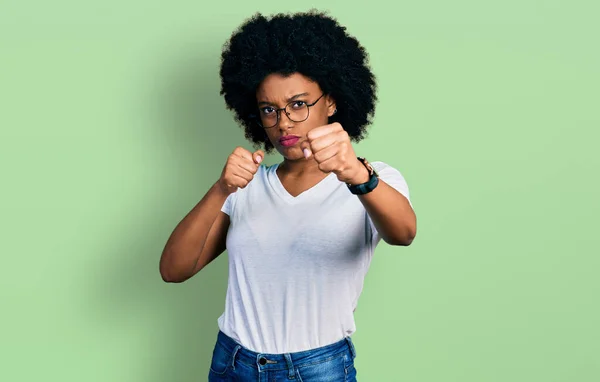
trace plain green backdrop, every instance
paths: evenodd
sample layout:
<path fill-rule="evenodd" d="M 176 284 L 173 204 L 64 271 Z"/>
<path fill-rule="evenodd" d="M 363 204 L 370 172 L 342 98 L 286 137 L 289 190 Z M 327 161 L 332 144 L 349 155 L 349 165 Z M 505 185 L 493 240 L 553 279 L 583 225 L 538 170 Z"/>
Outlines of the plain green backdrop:
<path fill-rule="evenodd" d="M 379 83 L 377 114 L 368 138 L 354 147 L 358 154 L 392 164 L 406 177 L 418 218 L 418 236 L 410 248 L 379 245 L 355 316 L 358 380 L 370 382 L 591 382 L 600 381 L 600 241 L 599 237 L 600 191 L 600 69 L 598 3 L 593 1 L 483 1 L 365 2 L 171 1 L 2 1 L 0 5 L 0 265 L 0 382 L 184 382 L 205 381 L 220 314 L 224 308 L 227 274 L 226 253 L 186 284 L 163 284 L 157 269 L 161 250 L 173 228 L 216 180 L 228 155 L 238 144 L 251 149 L 220 96 L 219 62 L 222 45 L 238 25 L 258 10 L 267 14 L 316 8 L 329 11 L 367 48 Z M 275 153 L 266 160 L 270 164 L 281 160 Z"/>

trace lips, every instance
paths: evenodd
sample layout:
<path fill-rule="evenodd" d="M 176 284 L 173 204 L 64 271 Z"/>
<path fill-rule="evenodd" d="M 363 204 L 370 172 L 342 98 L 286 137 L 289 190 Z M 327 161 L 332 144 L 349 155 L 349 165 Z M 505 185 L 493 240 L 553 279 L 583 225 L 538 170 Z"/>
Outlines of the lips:
<path fill-rule="evenodd" d="M 298 142 L 300 138 L 301 137 L 294 135 L 286 135 L 288 136 L 284 136 L 279 139 L 280 144 L 287 147 L 292 146 Z"/>

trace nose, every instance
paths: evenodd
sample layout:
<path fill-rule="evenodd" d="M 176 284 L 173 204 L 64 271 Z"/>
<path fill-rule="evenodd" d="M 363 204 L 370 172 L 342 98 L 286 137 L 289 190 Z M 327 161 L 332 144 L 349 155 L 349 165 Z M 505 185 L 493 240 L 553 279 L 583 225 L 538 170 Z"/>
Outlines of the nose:
<path fill-rule="evenodd" d="M 294 122 L 290 119 L 285 110 L 281 110 L 280 113 L 279 124 L 279 128 L 282 130 L 286 130 L 291 127 L 293 127 Z"/>

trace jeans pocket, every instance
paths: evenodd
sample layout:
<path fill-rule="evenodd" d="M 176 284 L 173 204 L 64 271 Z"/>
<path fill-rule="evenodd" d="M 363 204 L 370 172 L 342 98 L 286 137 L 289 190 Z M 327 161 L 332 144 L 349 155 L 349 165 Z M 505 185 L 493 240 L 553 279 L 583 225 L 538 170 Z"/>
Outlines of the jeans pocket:
<path fill-rule="evenodd" d="M 210 371 L 216 374 L 220 375 L 224 375 L 228 370 L 231 365 L 232 355 L 224 346 L 217 342 L 214 348 L 210 367 Z"/>

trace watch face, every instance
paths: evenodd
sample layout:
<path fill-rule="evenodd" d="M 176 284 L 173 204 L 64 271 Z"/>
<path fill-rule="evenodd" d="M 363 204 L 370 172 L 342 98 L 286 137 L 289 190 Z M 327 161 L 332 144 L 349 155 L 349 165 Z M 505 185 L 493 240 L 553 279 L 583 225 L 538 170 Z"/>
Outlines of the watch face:
<path fill-rule="evenodd" d="M 360 159 L 368 170 L 370 175 L 373 175 L 375 172 L 374 168 L 372 166 L 365 158 L 359 157 L 359 161 Z"/>

